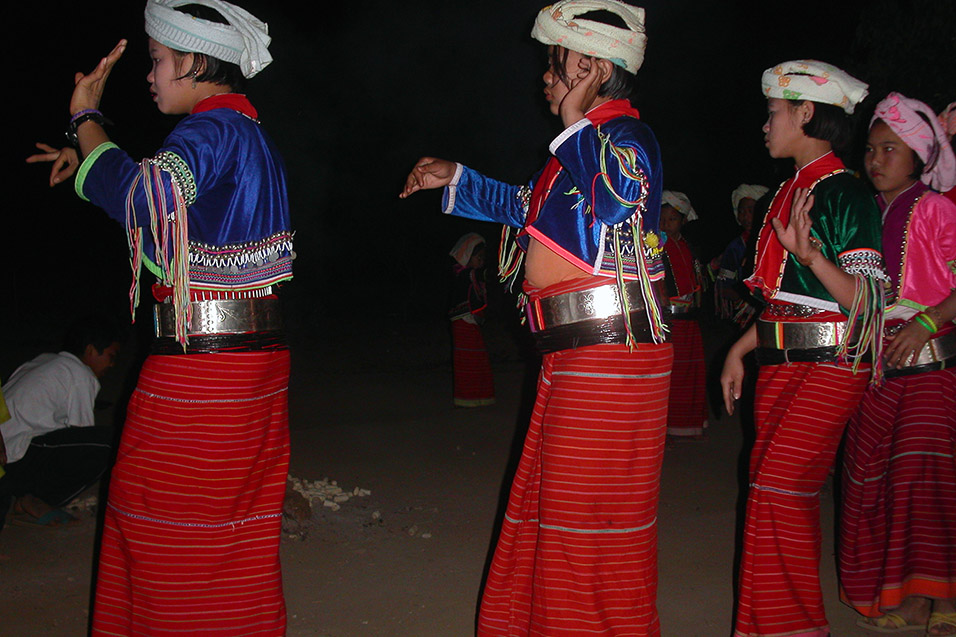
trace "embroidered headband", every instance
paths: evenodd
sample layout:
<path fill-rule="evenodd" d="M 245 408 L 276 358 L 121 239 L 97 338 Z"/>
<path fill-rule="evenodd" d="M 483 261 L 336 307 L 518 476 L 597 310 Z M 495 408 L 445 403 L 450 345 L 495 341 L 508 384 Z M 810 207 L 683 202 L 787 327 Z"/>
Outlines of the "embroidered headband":
<path fill-rule="evenodd" d="M 634 75 L 643 64 L 646 41 L 644 22 L 645 14 L 644 9 L 613 0 L 562 0 L 540 10 L 531 33 L 532 37 L 547 45 L 558 45 L 582 54 L 606 59 Z M 625 29 L 586 19 L 574 19 L 578 16 L 593 11 L 606 11 L 619 16 L 629 28 Z"/>
<path fill-rule="evenodd" d="M 757 201 L 768 192 L 768 188 L 760 185 L 742 184 L 732 192 L 732 204 L 735 217 L 739 220 L 738 213 L 738 207 L 741 200 L 745 198 L 750 198 Z"/>
<path fill-rule="evenodd" d="M 863 101 L 868 93 L 868 85 L 862 82 L 836 67 L 826 63 L 814 60 L 797 60 L 782 63 L 765 71 L 762 77 L 762 86 L 764 94 L 769 98 L 776 98 L 792 100 L 805 100 L 838 106 L 848 114 L 852 114 L 856 105 Z"/>
<path fill-rule="evenodd" d="M 450 252 L 449 255 L 453 257 L 458 264 L 463 267 L 467 266 L 477 247 L 485 243 L 485 239 L 480 235 L 476 233 L 468 233 L 461 237 Z"/>
<path fill-rule="evenodd" d="M 272 58 L 268 51 L 271 39 L 268 33 L 268 26 L 240 7 L 221 0 L 148 0 L 145 11 L 145 30 L 150 37 L 167 47 L 180 51 L 206 54 L 223 61 L 237 64 L 246 78 L 251 78 L 271 63 Z M 197 18 L 174 8 L 192 4 L 206 6 L 218 12 L 229 24 L 222 24 Z"/>
<path fill-rule="evenodd" d="M 666 190 L 662 192 L 662 204 L 671 206 L 676 211 L 684 217 L 686 221 L 692 221 L 699 218 L 693 208 L 689 199 L 684 193 Z"/>
<path fill-rule="evenodd" d="M 956 159 L 948 138 L 933 110 L 923 102 L 906 97 L 896 92 L 892 92 L 877 105 L 870 126 L 878 119 L 884 121 L 896 135 L 919 156 L 925 166 L 921 179 L 924 183 L 941 192 L 945 192 L 956 186 Z"/>

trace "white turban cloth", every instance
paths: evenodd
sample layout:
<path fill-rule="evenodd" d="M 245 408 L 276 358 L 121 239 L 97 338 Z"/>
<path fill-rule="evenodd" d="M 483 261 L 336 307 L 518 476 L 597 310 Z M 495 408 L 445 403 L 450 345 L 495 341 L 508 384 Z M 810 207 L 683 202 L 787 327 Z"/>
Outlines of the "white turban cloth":
<path fill-rule="evenodd" d="M 680 214 L 685 217 L 685 221 L 692 221 L 698 219 L 698 217 L 690 202 L 689 198 L 683 193 L 675 191 L 666 190 L 662 192 L 662 204 L 669 205 Z"/>
<path fill-rule="evenodd" d="M 732 204 L 735 217 L 739 220 L 738 213 L 738 207 L 741 200 L 745 198 L 750 198 L 756 201 L 765 195 L 769 189 L 761 185 L 741 184 L 732 192 Z"/>
<path fill-rule="evenodd" d="M 634 75 L 643 64 L 646 39 L 644 24 L 645 9 L 613 0 L 562 0 L 540 10 L 531 33 L 532 37 L 547 45 L 557 45 L 587 56 L 607 59 Z M 608 11 L 620 17 L 629 28 L 625 29 L 586 19 L 575 20 L 576 16 L 593 11 Z"/>
<path fill-rule="evenodd" d="M 857 105 L 868 95 L 868 85 L 853 77 L 844 71 L 830 64 L 814 60 L 796 60 L 782 63 L 765 71 L 762 77 L 762 86 L 764 94 L 769 98 L 776 98 L 792 100 L 805 100 L 838 106 L 851 115 Z"/>
<path fill-rule="evenodd" d="M 221 0 L 148 0 L 145 11 L 145 29 L 147 34 L 156 41 L 172 49 L 185 52 L 202 53 L 226 62 L 237 64 L 246 78 L 251 78 L 271 63 L 272 58 L 268 50 L 271 39 L 268 33 L 268 26 L 240 7 Z M 222 24 L 194 17 L 174 8 L 192 4 L 206 6 L 218 12 L 229 24 Z"/>

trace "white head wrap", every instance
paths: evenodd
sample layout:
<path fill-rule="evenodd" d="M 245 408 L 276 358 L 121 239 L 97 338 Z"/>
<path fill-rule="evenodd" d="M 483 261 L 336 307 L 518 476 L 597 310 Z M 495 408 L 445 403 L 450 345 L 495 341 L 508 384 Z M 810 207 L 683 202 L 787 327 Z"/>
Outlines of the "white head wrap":
<path fill-rule="evenodd" d="M 467 266 L 477 247 L 485 243 L 485 239 L 480 235 L 476 233 L 468 233 L 460 237 L 448 255 L 454 258 L 457 263 L 463 267 Z"/>
<path fill-rule="evenodd" d="M 762 197 L 768 192 L 768 188 L 760 185 L 742 184 L 732 192 L 732 204 L 735 217 L 739 222 L 738 211 L 738 207 L 741 200 L 745 198 L 750 198 L 756 201 Z"/>
<path fill-rule="evenodd" d="M 645 9 L 613 0 L 562 0 L 540 10 L 531 33 L 532 37 L 547 45 L 558 45 L 582 54 L 606 59 L 634 75 L 643 64 L 646 39 L 644 24 Z M 574 20 L 576 16 L 592 11 L 608 11 L 620 17 L 629 28 L 625 29 L 586 19 Z"/>
<path fill-rule="evenodd" d="M 246 78 L 251 78 L 271 63 L 272 58 L 268 51 L 271 39 L 268 33 L 268 26 L 240 7 L 221 0 L 147 0 L 145 12 L 145 30 L 150 37 L 168 47 L 179 51 L 201 53 L 238 65 Z M 197 18 L 174 8 L 190 4 L 206 6 L 218 12 L 229 24 L 221 24 Z"/>
<path fill-rule="evenodd" d="M 699 218 L 693 208 L 689 199 L 684 193 L 666 190 L 662 192 L 662 204 L 669 205 L 685 218 L 686 221 L 692 221 Z"/>
<path fill-rule="evenodd" d="M 782 63 L 765 71 L 762 77 L 763 92 L 767 97 L 794 100 L 805 100 L 838 106 L 851 115 L 856 107 L 868 94 L 868 85 L 858 80 L 839 68 L 823 62 L 812 60 L 798 60 Z"/>

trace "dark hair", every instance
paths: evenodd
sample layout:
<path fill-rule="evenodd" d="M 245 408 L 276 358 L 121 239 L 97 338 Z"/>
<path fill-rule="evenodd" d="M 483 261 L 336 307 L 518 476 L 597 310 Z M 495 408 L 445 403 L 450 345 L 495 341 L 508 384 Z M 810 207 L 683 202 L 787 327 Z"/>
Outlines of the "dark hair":
<path fill-rule="evenodd" d="M 100 354 L 114 343 L 121 340 L 123 331 L 118 322 L 110 316 L 99 314 L 92 314 L 83 317 L 71 324 L 67 331 L 63 344 L 63 350 L 73 354 L 78 357 L 82 357 L 88 345 L 92 345 Z"/>
<path fill-rule="evenodd" d="M 599 87 L 598 95 L 602 97 L 609 97 L 613 99 L 630 99 L 636 91 L 636 79 L 634 74 L 627 71 L 616 64 L 612 64 L 612 75 Z M 570 83 L 566 67 L 569 50 L 560 46 L 554 46 L 550 56 L 551 66 L 562 82 L 570 88 Z M 575 17 L 625 29 L 629 28 L 621 17 L 609 11 L 599 10 L 585 13 Z M 590 59 L 595 59 L 594 56 L 584 56 Z"/>
<path fill-rule="evenodd" d="M 850 150 L 853 134 L 852 121 L 842 108 L 834 105 L 814 101 L 814 113 L 812 118 L 802 126 L 803 132 L 809 137 L 829 142 L 833 148 L 838 154 Z M 806 100 L 788 100 L 792 109 L 796 108 Z"/>
<path fill-rule="evenodd" d="M 218 85 L 228 86 L 235 92 L 243 92 L 246 84 L 246 79 L 238 65 L 217 58 L 203 53 L 194 52 L 192 65 L 188 71 L 178 79 L 193 79 L 197 82 L 208 82 Z M 175 9 L 197 18 L 220 24 L 229 24 L 218 12 L 211 8 L 199 5 L 184 5 Z M 172 49 L 177 58 L 182 58 L 189 53 Z"/>

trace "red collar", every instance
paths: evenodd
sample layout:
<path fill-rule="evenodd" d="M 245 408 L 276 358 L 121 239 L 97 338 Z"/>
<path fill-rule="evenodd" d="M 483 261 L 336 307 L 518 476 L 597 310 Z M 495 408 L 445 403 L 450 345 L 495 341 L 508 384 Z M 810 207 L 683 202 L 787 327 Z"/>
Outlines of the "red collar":
<path fill-rule="evenodd" d="M 210 96 L 199 101 L 192 110 L 190 114 L 195 114 L 212 110 L 219 108 L 228 108 L 241 113 L 252 119 L 258 119 L 258 113 L 246 96 L 242 94 L 230 93 L 223 93 Z"/>
<path fill-rule="evenodd" d="M 598 125 L 622 116 L 629 116 L 636 119 L 640 119 L 639 111 L 631 105 L 629 101 L 622 99 L 611 100 L 591 109 L 585 115 L 594 125 Z"/>

